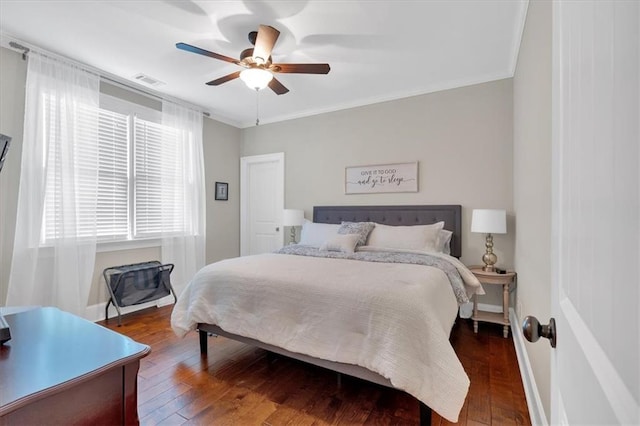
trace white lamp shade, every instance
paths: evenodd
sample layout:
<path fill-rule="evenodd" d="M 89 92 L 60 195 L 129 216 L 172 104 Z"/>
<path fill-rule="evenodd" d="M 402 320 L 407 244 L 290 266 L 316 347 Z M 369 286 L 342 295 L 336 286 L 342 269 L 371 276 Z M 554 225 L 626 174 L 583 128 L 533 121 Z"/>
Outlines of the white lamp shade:
<path fill-rule="evenodd" d="M 486 209 L 474 209 L 472 215 L 471 232 L 475 233 L 496 234 L 506 234 L 506 210 Z"/>
<path fill-rule="evenodd" d="M 244 70 L 240 73 L 240 77 L 250 89 L 261 90 L 265 88 L 273 78 L 273 74 L 270 72 L 263 69 L 257 68 L 250 68 Z"/>
<path fill-rule="evenodd" d="M 304 211 L 297 209 L 285 209 L 283 215 L 283 226 L 302 226 L 304 222 Z"/>

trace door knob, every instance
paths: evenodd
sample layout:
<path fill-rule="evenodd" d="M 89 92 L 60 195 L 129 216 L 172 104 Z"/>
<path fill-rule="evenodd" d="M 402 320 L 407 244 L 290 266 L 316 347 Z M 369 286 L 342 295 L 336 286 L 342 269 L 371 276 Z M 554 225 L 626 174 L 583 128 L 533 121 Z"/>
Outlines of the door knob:
<path fill-rule="evenodd" d="M 279 232 L 280 228 L 278 227 L 276 227 L 275 230 L 277 232 Z"/>
<path fill-rule="evenodd" d="M 555 319 L 551 318 L 548 325 L 541 325 L 537 318 L 533 316 L 527 316 L 524 320 L 522 325 L 523 333 L 526 339 L 531 342 L 535 342 L 539 340 L 540 337 L 544 337 L 550 340 L 550 344 L 554 349 L 556 346 L 556 328 Z"/>

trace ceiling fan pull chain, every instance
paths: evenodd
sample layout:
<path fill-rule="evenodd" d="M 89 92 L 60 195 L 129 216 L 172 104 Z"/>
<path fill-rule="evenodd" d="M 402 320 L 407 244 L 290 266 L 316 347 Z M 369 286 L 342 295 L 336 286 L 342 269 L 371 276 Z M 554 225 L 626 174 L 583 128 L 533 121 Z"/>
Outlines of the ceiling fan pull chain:
<path fill-rule="evenodd" d="M 256 126 L 260 125 L 259 124 L 259 90 L 260 89 L 256 88 Z"/>

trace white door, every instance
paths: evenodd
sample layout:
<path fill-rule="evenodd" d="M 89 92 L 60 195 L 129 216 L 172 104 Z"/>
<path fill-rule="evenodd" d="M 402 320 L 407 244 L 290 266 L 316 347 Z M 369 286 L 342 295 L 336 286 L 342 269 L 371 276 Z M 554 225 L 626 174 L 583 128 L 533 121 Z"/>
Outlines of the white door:
<path fill-rule="evenodd" d="M 587 425 L 640 424 L 640 355 L 639 204 L 639 132 L 640 110 L 639 1 L 554 1 L 553 12 L 553 64 L 552 269 L 552 312 L 557 324 L 557 348 L 551 351 L 551 424 Z"/>
<path fill-rule="evenodd" d="M 282 247 L 283 241 L 282 217 L 284 206 L 284 153 L 271 154 L 245 157 L 241 157 L 241 255 L 250 255 L 271 252 Z"/>

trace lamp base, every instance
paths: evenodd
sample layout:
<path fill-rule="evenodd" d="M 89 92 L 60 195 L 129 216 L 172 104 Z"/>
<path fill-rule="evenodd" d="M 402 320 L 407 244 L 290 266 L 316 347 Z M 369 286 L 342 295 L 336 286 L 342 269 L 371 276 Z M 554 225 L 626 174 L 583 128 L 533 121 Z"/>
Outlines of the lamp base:
<path fill-rule="evenodd" d="M 492 234 L 487 234 L 486 239 L 485 248 L 486 246 L 486 251 L 482 258 L 483 262 L 486 265 L 481 269 L 486 272 L 495 272 L 495 268 L 494 266 L 497 261 L 497 256 L 493 252 L 493 238 Z"/>

